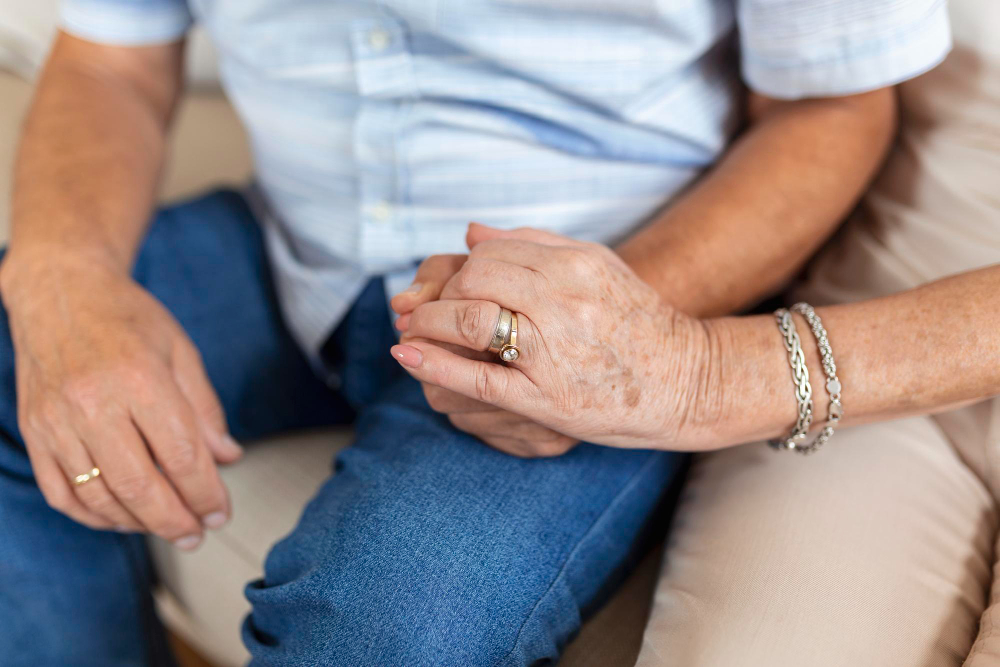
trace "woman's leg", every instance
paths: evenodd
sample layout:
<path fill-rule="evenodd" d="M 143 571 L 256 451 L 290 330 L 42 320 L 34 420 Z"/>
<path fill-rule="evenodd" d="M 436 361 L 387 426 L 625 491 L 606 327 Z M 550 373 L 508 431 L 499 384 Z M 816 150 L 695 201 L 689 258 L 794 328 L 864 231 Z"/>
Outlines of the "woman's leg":
<path fill-rule="evenodd" d="M 993 582 L 991 588 L 989 605 L 980 618 L 978 635 L 964 663 L 964 667 L 996 667 L 1000 662 L 1000 560 L 996 560 L 993 566 Z M 994 547 L 994 554 L 1000 554 L 1000 535 Z"/>
<path fill-rule="evenodd" d="M 760 443 L 705 455 L 695 463 L 677 515 L 638 664 L 642 667 L 764 666 L 769 667 L 941 667 L 961 665 L 974 640 L 990 583 L 998 515 L 993 499 L 981 480 L 964 464 L 931 418 L 912 419 L 840 430 L 824 451 L 808 457 L 774 451 Z"/>

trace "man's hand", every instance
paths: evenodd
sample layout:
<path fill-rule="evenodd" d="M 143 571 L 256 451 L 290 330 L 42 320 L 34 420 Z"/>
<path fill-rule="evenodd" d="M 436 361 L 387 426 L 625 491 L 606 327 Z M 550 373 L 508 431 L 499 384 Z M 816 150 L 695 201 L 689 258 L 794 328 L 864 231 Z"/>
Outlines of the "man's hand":
<path fill-rule="evenodd" d="M 577 444 L 578 440 L 562 434 L 515 413 L 476 400 L 438 386 L 421 382 L 427 401 L 434 410 L 448 416 L 450 422 L 458 429 L 476 436 L 491 446 L 511 454 L 524 457 L 555 456 L 565 453 Z M 427 259 L 420 267 L 414 282 L 410 289 L 395 296 L 390 305 L 400 315 L 396 327 L 403 332 L 402 342 L 417 340 L 406 334 L 412 311 L 421 305 L 447 296 L 454 288 L 448 286 L 449 281 L 463 267 L 467 255 L 438 255 Z M 441 347 L 467 358 L 482 361 L 496 361 L 496 355 L 486 352 L 478 352 L 465 347 L 436 342 Z M 470 246 L 493 237 L 497 231 L 473 223 L 469 230 L 468 239 Z"/>
<path fill-rule="evenodd" d="M 220 527 L 230 515 L 229 499 L 214 462 L 233 462 L 242 455 L 239 446 L 229 437 L 220 404 L 207 378 L 199 354 L 179 325 L 160 303 L 118 269 L 98 262 L 64 258 L 22 263 L 9 255 L 0 276 L 15 349 L 19 423 L 39 486 L 51 506 L 89 527 L 154 533 L 187 550 L 201 542 L 203 527 Z M 101 476 L 75 487 L 71 480 L 97 466 Z"/>

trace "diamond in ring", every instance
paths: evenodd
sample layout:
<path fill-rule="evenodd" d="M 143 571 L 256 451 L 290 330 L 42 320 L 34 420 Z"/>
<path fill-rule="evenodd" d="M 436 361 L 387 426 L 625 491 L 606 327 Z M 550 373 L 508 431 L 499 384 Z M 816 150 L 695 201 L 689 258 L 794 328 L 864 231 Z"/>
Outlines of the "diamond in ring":
<path fill-rule="evenodd" d="M 506 362 L 511 362 L 516 361 L 519 357 L 519 351 L 517 347 L 510 346 L 506 346 L 501 352 L 500 357 Z"/>

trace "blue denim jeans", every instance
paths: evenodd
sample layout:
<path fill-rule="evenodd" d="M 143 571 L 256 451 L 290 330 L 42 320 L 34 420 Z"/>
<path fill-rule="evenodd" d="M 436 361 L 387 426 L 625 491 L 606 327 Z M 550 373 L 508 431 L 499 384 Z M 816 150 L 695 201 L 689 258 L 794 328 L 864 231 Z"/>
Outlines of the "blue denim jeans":
<path fill-rule="evenodd" d="M 381 280 L 372 280 L 323 351 L 327 362 L 339 372 L 337 391 L 318 380 L 282 324 L 257 224 L 239 193 L 223 191 L 161 211 L 154 222 L 136 263 L 135 277 L 173 312 L 199 348 L 237 438 L 245 440 L 294 429 L 354 421 L 357 441 L 337 457 L 330 478 L 306 507 L 295 530 L 271 550 L 262 578 L 246 586 L 252 609 L 242 633 L 256 665 L 491 665 L 524 665 L 552 663 L 585 616 L 609 594 L 663 524 L 684 458 L 678 454 L 620 450 L 584 444 L 558 459 L 522 460 L 500 453 L 459 431 L 428 407 L 417 384 L 400 370 L 387 351 L 394 340 Z M 49 508 L 37 488 L 16 425 L 13 360 L 5 313 L 0 313 L 0 536 L 0 643 L 4 665 L 61 666 L 161 665 L 171 662 L 149 595 L 155 580 L 142 536 L 88 530 Z"/>

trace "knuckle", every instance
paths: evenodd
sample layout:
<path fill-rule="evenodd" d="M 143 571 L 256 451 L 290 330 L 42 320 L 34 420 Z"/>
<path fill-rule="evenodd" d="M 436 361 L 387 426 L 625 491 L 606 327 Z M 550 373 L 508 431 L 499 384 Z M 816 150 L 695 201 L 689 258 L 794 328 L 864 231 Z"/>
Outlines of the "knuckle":
<path fill-rule="evenodd" d="M 491 271 L 489 262 L 481 259 L 470 259 L 456 275 L 454 279 L 455 286 L 461 295 L 474 295 L 478 290 L 479 285 L 487 284 L 489 280 Z"/>
<path fill-rule="evenodd" d="M 94 486 L 94 489 L 87 491 L 86 496 L 81 498 L 82 502 L 92 511 L 98 514 L 104 515 L 118 509 L 118 502 L 109 492 L 99 487 Z M 92 483 L 86 486 L 95 485 Z M 80 490 L 83 491 L 83 486 Z"/>
<path fill-rule="evenodd" d="M 463 339 L 473 347 L 478 347 L 483 337 L 483 328 L 489 317 L 489 312 L 491 312 L 491 304 L 484 301 L 477 301 L 468 305 L 464 310 L 460 317 L 459 327 Z"/>
<path fill-rule="evenodd" d="M 90 374 L 72 378 L 64 383 L 61 389 L 61 394 L 65 400 L 83 409 L 85 413 L 92 413 L 101 402 L 100 397 L 100 391 L 103 381 L 98 375 Z"/>
<path fill-rule="evenodd" d="M 573 310 L 576 314 L 579 324 L 584 331 L 592 331 L 600 328 L 600 320 L 604 312 L 600 304 L 588 299 L 579 299 L 573 305 Z"/>
<path fill-rule="evenodd" d="M 160 465 L 168 475 L 182 477 L 189 476 L 197 472 L 199 468 L 199 459 L 194 443 L 181 440 L 174 443 L 170 450 L 160 457 Z"/>
<path fill-rule="evenodd" d="M 152 480 L 145 475 L 139 474 L 126 476 L 109 480 L 108 484 L 111 491 L 119 500 L 127 504 L 136 504 L 145 502 L 151 497 L 152 489 Z"/>
<path fill-rule="evenodd" d="M 455 276 L 452 281 L 453 286 L 459 295 L 465 295 L 471 293 L 475 288 L 478 279 L 476 274 L 479 263 L 471 259 Z"/>
<path fill-rule="evenodd" d="M 52 425 L 57 424 L 64 418 L 64 412 L 58 401 L 50 398 L 41 401 L 39 405 L 34 409 L 29 409 L 27 413 L 27 420 L 30 426 L 39 432 L 43 432 Z"/>
<path fill-rule="evenodd" d="M 23 435 L 26 440 L 30 440 L 41 435 L 45 430 L 47 424 L 51 423 L 45 415 L 41 411 L 35 410 L 25 410 L 19 420 L 19 425 Z"/>
<path fill-rule="evenodd" d="M 478 400 L 487 403 L 493 404 L 501 401 L 506 393 L 506 387 L 501 375 L 491 373 L 489 368 L 484 365 L 477 365 L 475 380 L 475 387 Z"/>
<path fill-rule="evenodd" d="M 594 262 L 589 252 L 584 248 L 566 248 L 566 256 L 563 260 L 563 264 L 570 272 L 575 277 L 582 279 L 589 277 L 593 273 Z"/>

